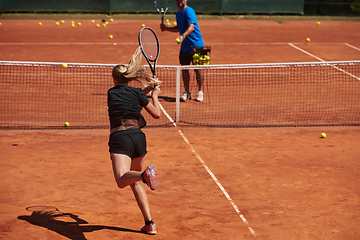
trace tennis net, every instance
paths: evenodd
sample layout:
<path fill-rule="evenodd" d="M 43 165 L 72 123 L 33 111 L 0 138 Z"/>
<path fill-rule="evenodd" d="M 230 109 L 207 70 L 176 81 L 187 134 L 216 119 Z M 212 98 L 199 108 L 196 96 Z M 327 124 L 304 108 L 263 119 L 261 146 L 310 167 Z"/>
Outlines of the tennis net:
<path fill-rule="evenodd" d="M 309 126 L 360 126 L 360 61 L 338 62 L 294 63 L 225 65 L 193 66 L 157 66 L 157 77 L 162 80 L 160 101 L 167 114 L 156 121 L 143 111 L 149 127 L 168 125 L 174 122 L 208 126 L 231 127 L 260 127 Z M 51 129 L 64 128 L 64 122 L 70 122 L 70 128 L 109 128 L 107 109 L 107 90 L 113 86 L 111 72 L 115 64 L 82 64 L 68 63 L 67 68 L 63 68 L 61 63 L 21 62 L 9 62 L 1 61 L 0 66 L 0 106 L 1 110 L 0 129 Z M 190 89 L 193 99 L 180 103 L 180 96 L 184 89 L 181 77 L 184 70 L 190 70 Z M 205 96 L 202 102 L 194 101 L 198 88 L 194 69 L 199 69 L 204 79 L 203 90 Z M 134 82 L 132 86 L 141 87 L 140 83 Z"/>

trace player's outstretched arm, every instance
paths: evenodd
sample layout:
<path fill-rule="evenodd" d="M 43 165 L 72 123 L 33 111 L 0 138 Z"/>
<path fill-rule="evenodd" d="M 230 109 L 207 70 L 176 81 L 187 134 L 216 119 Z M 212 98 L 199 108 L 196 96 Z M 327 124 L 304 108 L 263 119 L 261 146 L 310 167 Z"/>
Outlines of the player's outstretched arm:
<path fill-rule="evenodd" d="M 160 87 L 157 85 L 153 90 L 152 95 L 153 103 L 150 102 L 149 104 L 144 107 L 147 112 L 154 118 L 156 119 L 160 118 L 161 114 L 161 110 L 160 105 L 158 98 L 158 97 L 161 92 Z"/>

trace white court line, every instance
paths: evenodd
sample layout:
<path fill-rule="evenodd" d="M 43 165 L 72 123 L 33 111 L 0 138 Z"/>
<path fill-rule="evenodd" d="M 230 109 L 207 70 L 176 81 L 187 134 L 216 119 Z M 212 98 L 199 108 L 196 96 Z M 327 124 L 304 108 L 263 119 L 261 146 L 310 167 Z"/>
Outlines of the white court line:
<path fill-rule="evenodd" d="M 322 62 L 326 62 L 326 61 L 306 51 L 292 44 L 293 43 L 288 43 L 290 46 L 308 55 L 317 59 Z M 338 67 L 331 65 L 330 66 L 352 77 L 360 81 L 360 77 L 358 77 Z"/>
<path fill-rule="evenodd" d="M 322 62 L 326 62 L 326 61 L 306 51 L 298 47 L 291 43 L 289 43 L 287 44 L 294 48 L 314 58 Z"/>
<path fill-rule="evenodd" d="M 28 42 L 5 42 L 1 43 L 0 41 L 0 45 L 138 45 L 138 43 L 136 42 L 104 42 L 100 43 L 96 42 L 90 43 L 92 42 L 55 42 L 51 43 L 47 42 L 41 43 L 32 42 L 34 43 Z M 258 45 L 286 45 L 290 44 L 288 42 L 256 43 L 243 43 L 239 42 L 231 43 L 212 43 L 210 42 L 205 44 L 210 46 L 217 45 L 237 45 L 241 46 L 242 45 L 246 46 L 251 45 L 257 46 Z M 345 43 L 312 43 L 314 46 L 314 44 L 321 45 L 347 45 L 356 49 L 359 50 L 359 49 L 349 44 Z M 169 42 L 161 42 L 161 45 L 172 45 L 175 43 Z M 299 42 L 300 43 L 292 43 L 295 44 L 299 45 L 303 44 L 307 43 L 303 43 Z"/>
<path fill-rule="evenodd" d="M 347 43 L 344 44 L 350 47 L 359 51 L 360 51 L 360 48 L 358 48 L 354 46 Z"/>
<path fill-rule="evenodd" d="M 250 227 L 248 222 L 239 209 L 232 199 L 215 175 L 207 165 L 204 160 L 200 157 L 195 150 L 192 145 L 181 130 L 177 130 L 183 139 L 190 148 L 193 153 L 198 159 L 202 164 L 212 178 L 225 196 L 237 213 L 242 220 L 247 226 L 254 238 L 256 238 L 256 234 L 252 227 Z M 173 120 L 165 110 L 160 103 L 160 107 L 162 111 L 166 116 L 169 120 L 169 121 L 173 123 L 174 127 L 177 127 L 176 123 Z"/>

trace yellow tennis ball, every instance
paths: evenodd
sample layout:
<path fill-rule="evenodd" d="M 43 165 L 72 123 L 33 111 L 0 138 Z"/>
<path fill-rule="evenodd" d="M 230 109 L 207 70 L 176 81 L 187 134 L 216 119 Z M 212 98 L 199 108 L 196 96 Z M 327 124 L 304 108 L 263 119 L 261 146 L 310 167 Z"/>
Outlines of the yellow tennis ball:
<path fill-rule="evenodd" d="M 92 20 L 91 19 L 91 23 L 94 23 L 96 21 Z"/>
<path fill-rule="evenodd" d="M 106 20 L 105 24 L 108 25 L 109 24 Z"/>
<path fill-rule="evenodd" d="M 177 22 L 174 22 L 173 25 L 176 26 L 177 26 Z"/>
<path fill-rule="evenodd" d="M 39 26 L 42 26 L 42 22 L 39 22 Z"/>
<path fill-rule="evenodd" d="M 69 122 L 65 122 L 64 125 L 65 127 L 69 127 L 70 123 L 69 125 Z"/>
<path fill-rule="evenodd" d="M 54 23 L 58 26 L 59 24 L 59 22 Z"/>
<path fill-rule="evenodd" d="M 144 24 L 141 25 L 143 29 L 145 26 L 145 24 Z"/>
<path fill-rule="evenodd" d="M 169 19 L 164 20 L 167 22 L 169 22 Z"/>
<path fill-rule="evenodd" d="M 81 22 L 78 22 L 78 26 L 81 26 Z"/>
<path fill-rule="evenodd" d="M 110 35 L 109 38 L 112 39 L 113 39 L 113 35 Z"/>
<path fill-rule="evenodd" d="M 67 64 L 65 63 L 63 63 L 62 66 L 63 68 L 67 68 Z"/>
<path fill-rule="evenodd" d="M 320 25 L 320 22 L 318 20 L 317 25 Z"/>
<path fill-rule="evenodd" d="M 196 52 L 193 56 L 193 59 L 198 59 L 199 58 L 199 54 L 197 53 Z"/>
<path fill-rule="evenodd" d="M 178 38 L 176 38 L 176 42 L 179 43 L 180 41 L 180 39 Z"/>
<path fill-rule="evenodd" d="M 101 25 L 97 24 L 96 23 L 96 27 L 99 27 Z"/>
<path fill-rule="evenodd" d="M 71 24 L 71 27 L 75 27 L 75 24 Z"/>
<path fill-rule="evenodd" d="M 307 38 L 306 41 L 309 42 L 310 42 L 310 38 Z"/>
<path fill-rule="evenodd" d="M 0 25 L 1 27 L 1 23 L 0 21 Z"/>
<path fill-rule="evenodd" d="M 66 22 L 63 20 L 61 20 L 61 23 L 64 24 Z"/>
<path fill-rule="evenodd" d="M 105 22 L 103 25 L 103 27 L 106 27 L 107 26 Z"/>
<path fill-rule="evenodd" d="M 110 18 L 110 21 L 113 22 L 115 20 L 112 18 Z"/>
<path fill-rule="evenodd" d="M 167 22 L 167 25 L 170 26 L 170 22 Z"/>
<path fill-rule="evenodd" d="M 324 133 L 321 133 L 321 138 L 326 138 L 326 133 L 322 132 Z"/>

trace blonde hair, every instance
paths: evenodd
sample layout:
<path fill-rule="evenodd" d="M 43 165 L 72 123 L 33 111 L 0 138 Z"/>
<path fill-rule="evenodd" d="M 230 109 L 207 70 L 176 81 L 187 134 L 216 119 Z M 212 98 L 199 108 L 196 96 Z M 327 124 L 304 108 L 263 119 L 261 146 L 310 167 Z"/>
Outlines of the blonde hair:
<path fill-rule="evenodd" d="M 140 47 L 138 47 L 133 55 L 131 60 L 128 66 L 124 65 L 117 65 L 113 68 L 112 73 L 112 77 L 120 83 L 127 83 L 133 80 L 136 80 L 140 82 L 145 86 L 148 86 L 154 84 L 159 84 L 162 82 L 155 78 L 147 71 L 143 68 L 142 59 L 142 53 Z"/>

